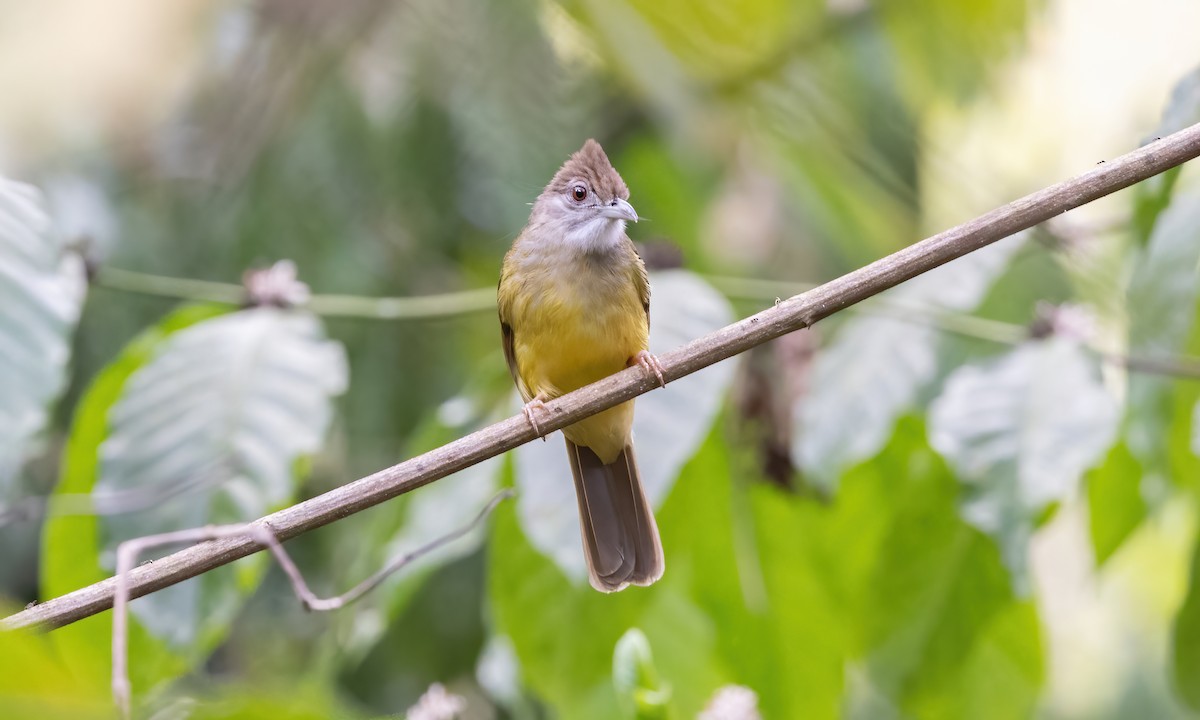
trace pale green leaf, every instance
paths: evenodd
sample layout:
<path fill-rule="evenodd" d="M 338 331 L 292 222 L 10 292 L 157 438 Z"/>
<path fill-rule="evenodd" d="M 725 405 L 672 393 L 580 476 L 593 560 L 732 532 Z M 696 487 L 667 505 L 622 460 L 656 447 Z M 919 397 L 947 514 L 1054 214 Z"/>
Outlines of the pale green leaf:
<path fill-rule="evenodd" d="M 522 690 L 520 680 L 520 666 L 511 642 L 505 635 L 492 635 L 480 651 L 475 670 L 475 679 L 491 699 L 507 708 L 511 708 L 522 701 Z"/>
<path fill-rule="evenodd" d="M 71 335 L 78 320 L 87 287 L 82 260 L 68 251 L 60 235 L 54 232 L 42 195 L 36 188 L 0 177 L 0 309 L 0 425 L 0 502 L 16 495 L 15 483 L 20 464 L 30 450 L 30 443 L 44 427 L 48 418 L 48 407 L 64 386 L 70 354 Z"/>
<path fill-rule="evenodd" d="M 262 307 L 214 318 L 168 336 L 150 361 L 132 374 L 108 414 L 109 432 L 100 449 L 100 471 L 93 495 L 96 505 L 149 504 L 149 511 L 104 515 L 100 527 L 108 553 L 126 539 L 185 528 L 249 521 L 289 502 L 295 492 L 295 462 L 318 450 L 333 413 L 331 399 L 346 388 L 346 366 L 341 345 L 325 339 L 319 321 L 309 314 Z M 246 593 L 257 583 L 257 570 L 237 577 L 212 573 L 165 589 L 130 606 L 145 629 L 177 649 L 188 648 L 228 624 Z"/>
<path fill-rule="evenodd" d="M 887 441 L 898 417 L 911 409 L 938 371 L 938 332 L 927 323 L 899 320 L 909 313 L 927 317 L 943 310 L 965 311 L 974 308 L 1023 242 L 1024 235 L 1010 238 L 937 269 L 882 295 L 874 310 L 892 309 L 887 316 L 868 314 L 846 321 L 830 344 L 822 348 L 814 363 L 810 392 L 796 405 L 792 449 L 802 468 L 825 487 L 832 487 L 843 469 L 877 453 Z"/>
<path fill-rule="evenodd" d="M 1156 132 L 1156 137 L 1162 137 L 1181 130 L 1200 122 L 1200 67 L 1197 67 L 1180 79 L 1173 89 Z"/>
<path fill-rule="evenodd" d="M 978 528 L 995 536 L 1003 549 L 1007 563 L 1019 573 L 1024 570 L 1026 542 L 1040 511 L 1074 493 L 1081 474 L 1101 458 L 1115 437 L 1118 416 L 1115 403 L 1098 378 L 1097 363 L 1076 343 L 1060 337 L 1029 343 L 985 364 L 964 366 L 953 373 L 930 408 L 929 425 L 931 444 L 951 462 L 969 488 L 963 515 Z"/>
<path fill-rule="evenodd" d="M 1132 356 L 1164 357 L 1178 353 L 1187 339 L 1195 317 L 1200 277 L 1200 193 L 1176 193 L 1169 206 L 1158 216 L 1149 239 L 1133 272 L 1127 295 L 1129 318 L 1129 351 Z M 1161 472 L 1160 462 L 1167 454 L 1164 444 L 1171 412 L 1170 405 L 1172 379 L 1146 374 L 1131 374 L 1130 379 L 1129 414 L 1138 421 L 1130 423 L 1127 430 L 1127 441 L 1130 449 L 1149 472 Z"/>
<path fill-rule="evenodd" d="M 1182 171 L 1182 167 L 1175 167 L 1135 185 L 1132 223 L 1137 238 L 1145 244 L 1152 232 L 1163 210 L 1170 205 L 1175 187 Z M 1174 88 L 1164 111 L 1159 125 L 1143 143 L 1148 143 L 1200 122 L 1200 66 L 1181 78 Z"/>
<path fill-rule="evenodd" d="M 1141 353 L 1168 353 L 1176 351 L 1185 339 L 1195 313 L 1197 294 L 1197 278 L 1200 271 L 1200 195 L 1192 192 L 1176 196 L 1173 202 L 1159 217 L 1144 254 L 1134 270 L 1128 293 L 1131 350 Z"/>
<path fill-rule="evenodd" d="M 139 334 L 116 358 L 94 377 L 75 409 L 52 506 L 57 510 L 63 502 L 67 511 L 50 513 L 44 526 L 40 576 L 42 597 L 56 597 L 108 578 L 110 571 L 100 567 L 99 518 L 93 513 L 69 512 L 79 498 L 88 498 L 98 476 L 99 450 L 107 429 L 109 411 L 119 398 L 127 378 L 152 358 L 156 349 L 173 333 L 229 311 L 218 306 L 185 306 Z M 84 678 L 103 688 L 110 682 L 111 613 L 102 613 L 59 629 L 50 635 L 63 660 L 77 677 Z M 190 664 L 133 622 L 130 637 L 130 656 L 136 659 L 129 669 L 135 693 L 186 672 Z"/>
<path fill-rule="evenodd" d="M 618 640 L 613 655 L 613 681 L 618 700 L 626 716 L 643 720 L 667 717 L 670 695 L 669 688 L 660 683 L 649 642 L 644 633 L 636 628 L 631 628 Z"/>

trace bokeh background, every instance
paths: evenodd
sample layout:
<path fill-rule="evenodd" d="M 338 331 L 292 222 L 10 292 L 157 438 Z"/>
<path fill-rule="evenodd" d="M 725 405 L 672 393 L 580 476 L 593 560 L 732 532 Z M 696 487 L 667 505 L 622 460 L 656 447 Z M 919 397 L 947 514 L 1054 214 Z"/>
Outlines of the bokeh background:
<path fill-rule="evenodd" d="M 491 301 L 501 259 L 545 181 L 588 136 L 602 142 L 644 219 L 629 231 L 654 269 L 653 350 L 662 352 L 769 304 L 1200 119 L 1200 6 L 1189 0 L 752 0 L 588 0 L 230 1 L 0 3 L 0 533 L 0 599 L 13 610 L 111 575 L 117 542 L 151 532 L 252 519 L 427 450 L 516 411 Z M 427 690 L 441 682 L 464 718 L 813 718 L 1191 718 L 1200 707 L 1200 583 L 1195 576 L 1200 465 L 1200 329 L 1195 322 L 1200 241 L 1200 165 L 1154 179 L 949 265 L 853 310 L 640 399 L 638 451 L 660 518 L 669 569 L 659 585 L 604 597 L 583 581 L 573 499 L 559 440 L 535 444 L 287 544 L 318 593 L 340 593 L 393 557 L 464 524 L 503 486 L 519 493 L 464 539 L 417 562 L 356 605 L 332 614 L 304 613 L 278 569 L 253 558 L 133 604 L 132 667 L 137 714 L 146 717 L 390 717 L 438 717 Z M 109 717 L 108 615 L 41 636 L 0 635 L 0 716 Z"/>

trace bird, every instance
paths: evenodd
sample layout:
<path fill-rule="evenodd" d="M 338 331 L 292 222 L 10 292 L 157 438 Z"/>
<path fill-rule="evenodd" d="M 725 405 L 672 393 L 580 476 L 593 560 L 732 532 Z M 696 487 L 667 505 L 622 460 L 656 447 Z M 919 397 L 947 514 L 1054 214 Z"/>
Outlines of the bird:
<path fill-rule="evenodd" d="M 540 437 L 538 416 L 547 413 L 545 402 L 631 366 L 640 366 L 665 387 L 662 365 L 649 350 L 650 283 L 646 267 L 626 232 L 626 224 L 639 218 L 629 199 L 629 190 L 598 142 L 591 138 L 561 166 L 532 205 L 529 219 L 503 260 L 497 298 L 503 348 L 509 370 L 524 402 L 523 413 Z M 635 403 L 631 400 L 563 428 L 577 500 L 583 549 L 591 586 L 602 592 L 616 592 L 630 585 L 648 586 L 663 577 L 665 562 L 658 528 L 640 477 L 631 436 Z"/>

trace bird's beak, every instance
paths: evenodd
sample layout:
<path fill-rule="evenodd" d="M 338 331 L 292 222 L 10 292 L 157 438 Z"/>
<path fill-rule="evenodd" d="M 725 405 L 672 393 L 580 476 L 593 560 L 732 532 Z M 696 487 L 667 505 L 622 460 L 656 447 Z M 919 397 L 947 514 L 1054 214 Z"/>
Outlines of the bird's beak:
<path fill-rule="evenodd" d="M 628 221 L 638 223 L 638 216 L 634 208 L 628 201 L 616 197 L 610 204 L 601 208 L 601 213 L 603 217 Z"/>

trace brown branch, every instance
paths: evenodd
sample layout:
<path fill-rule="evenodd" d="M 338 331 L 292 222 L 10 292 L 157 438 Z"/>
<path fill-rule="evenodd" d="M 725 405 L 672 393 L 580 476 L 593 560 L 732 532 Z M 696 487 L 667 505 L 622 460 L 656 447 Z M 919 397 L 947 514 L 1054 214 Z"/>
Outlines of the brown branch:
<path fill-rule="evenodd" d="M 513 490 L 505 489 L 493 497 L 470 522 L 390 560 L 387 565 L 347 592 L 331 598 L 320 598 L 312 592 L 300 571 L 267 524 L 209 526 L 135 538 L 121 543 L 117 550 L 116 593 L 114 597 L 112 639 L 112 691 L 114 702 L 123 718 L 131 717 L 131 685 L 128 678 L 128 636 L 127 623 L 129 595 L 128 578 L 143 551 L 168 544 L 203 542 L 233 537 L 250 537 L 268 549 L 288 577 L 294 592 L 306 609 L 320 612 L 336 610 L 357 600 L 411 562 L 467 534 L 480 525 L 497 505 L 514 494 Z"/>
<path fill-rule="evenodd" d="M 1082 175 L 1041 190 L 911 246 L 658 357 L 668 381 L 675 380 L 785 334 L 809 326 L 830 315 L 968 253 L 1200 156 L 1200 123 L 1097 166 Z M 374 506 L 537 438 L 523 415 L 516 415 L 444 446 L 260 519 L 283 541 Z M 145 595 L 264 549 L 260 542 L 239 536 L 196 545 L 132 570 L 129 580 L 132 598 Z M 636 366 L 547 403 L 541 425 L 544 432 L 554 431 L 658 387 L 658 380 Z M 2 627 L 58 627 L 111 608 L 116 584 L 111 578 L 19 612 L 3 621 Z"/>

